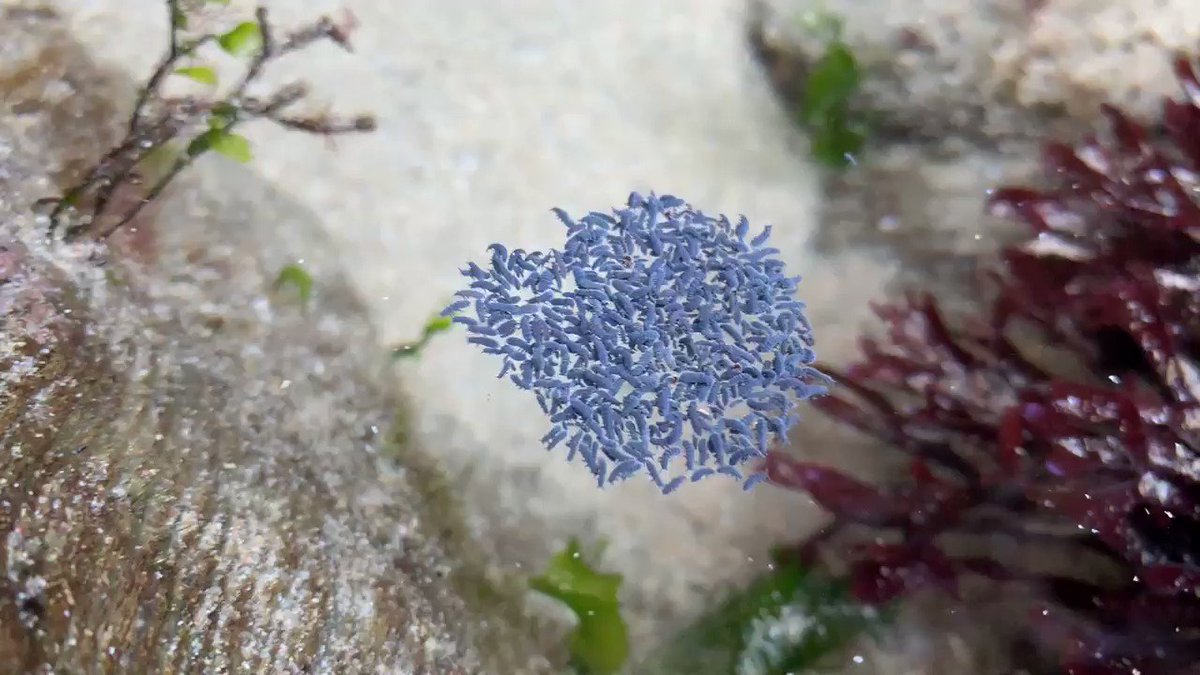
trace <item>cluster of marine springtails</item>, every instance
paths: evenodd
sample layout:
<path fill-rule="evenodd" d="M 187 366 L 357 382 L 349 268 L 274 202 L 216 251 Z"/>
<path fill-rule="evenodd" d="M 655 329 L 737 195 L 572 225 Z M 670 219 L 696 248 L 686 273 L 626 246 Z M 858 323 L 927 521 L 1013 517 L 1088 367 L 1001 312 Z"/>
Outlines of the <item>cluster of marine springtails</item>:
<path fill-rule="evenodd" d="M 802 304 L 793 297 L 800 278 L 786 276 L 777 250 L 766 246 L 771 226 L 750 238 L 748 221 L 708 216 L 675 197 L 634 194 L 625 208 L 606 213 L 592 212 L 576 220 L 555 209 L 568 234 L 563 249 L 528 253 L 494 244 L 488 269 L 471 262 L 462 272 L 471 283 L 443 313 L 451 315 L 473 306 L 473 316 L 455 316 L 473 335 L 468 339 L 504 361 L 500 373 L 522 389 L 533 391 L 552 425 L 543 440 L 550 450 L 565 441 L 570 459 L 579 454 L 602 486 L 643 472 L 666 493 L 710 475 L 723 474 L 743 481 L 747 489 L 766 478 L 761 470 L 744 475 L 740 466 L 766 457 L 770 438 L 783 440 L 794 419 L 794 402 L 823 392 L 824 377 L 814 368 L 813 335 Z"/>

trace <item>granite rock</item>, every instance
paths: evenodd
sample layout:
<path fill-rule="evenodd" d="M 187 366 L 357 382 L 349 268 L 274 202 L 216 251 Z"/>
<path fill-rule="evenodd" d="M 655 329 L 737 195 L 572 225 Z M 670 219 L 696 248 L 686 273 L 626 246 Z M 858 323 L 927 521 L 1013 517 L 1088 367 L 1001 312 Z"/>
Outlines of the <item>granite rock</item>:
<path fill-rule="evenodd" d="M 1039 181 L 1040 144 L 1047 139 L 1073 140 L 1102 126 L 1101 103 L 1115 103 L 1137 119 L 1156 121 L 1164 97 L 1180 94 L 1170 64 L 1174 52 L 1200 48 L 1200 5 L 1179 0 L 1148 3 L 1129 0 L 1031 0 L 1026 2 L 917 0 L 910 2 L 865 1 L 753 0 L 748 4 L 748 40 L 785 108 L 799 104 L 808 72 L 827 44 L 806 20 L 823 12 L 841 19 L 843 37 L 863 71 L 853 109 L 869 119 L 868 145 L 849 170 L 825 173 L 815 249 L 831 256 L 857 247 L 897 267 L 887 286 L 889 294 L 915 287 L 937 290 L 953 309 L 970 305 L 966 299 L 979 290 L 981 266 L 990 264 L 989 253 L 1020 232 L 1013 224 L 985 214 L 984 205 L 991 188 Z"/>
<path fill-rule="evenodd" d="M 1162 96 L 1178 93 L 1169 62 L 1175 50 L 1194 52 L 1200 45 L 1200 6 L 1188 0 L 1021 0 L 916 0 L 900 3 L 883 0 L 753 0 L 751 31 L 770 53 L 774 75 L 793 97 L 806 69 L 823 50 L 823 41 L 803 26 L 805 12 L 828 12 L 844 21 L 844 38 L 864 70 L 859 106 L 878 114 L 877 134 L 903 142 L 926 140 L 941 142 L 962 138 L 978 144 L 995 144 L 1010 140 L 1033 139 L 1088 128 L 1098 122 L 1100 103 L 1118 103 L 1140 119 L 1156 120 Z"/>

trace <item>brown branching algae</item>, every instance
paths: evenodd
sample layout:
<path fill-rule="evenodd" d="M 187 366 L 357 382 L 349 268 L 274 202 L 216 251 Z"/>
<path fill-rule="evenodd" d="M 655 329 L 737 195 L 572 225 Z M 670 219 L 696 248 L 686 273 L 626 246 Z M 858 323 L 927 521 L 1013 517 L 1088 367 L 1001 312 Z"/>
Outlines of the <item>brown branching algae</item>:
<path fill-rule="evenodd" d="M 287 112 L 307 95 L 307 85 L 293 82 L 262 98 L 247 93 L 270 63 L 320 41 L 329 41 L 349 50 L 349 24 L 326 18 L 277 38 L 265 7 L 257 9 L 255 22 L 243 22 L 224 34 L 208 33 L 188 37 L 180 0 L 165 0 L 170 20 L 167 52 L 139 93 L 123 140 L 94 165 L 81 182 L 67 189 L 61 197 L 45 198 L 39 203 L 49 209 L 51 233 L 58 228 L 64 218 L 84 208 L 85 213 L 65 229 L 68 240 L 86 231 L 103 240 L 128 223 L 148 204 L 154 201 L 176 177 L 202 155 L 212 150 L 244 162 L 249 159 L 248 141 L 232 132 L 246 120 L 265 119 L 290 129 L 327 136 L 374 130 L 374 119 L 363 114 L 347 120 L 326 116 L 300 116 Z M 169 75 L 178 74 L 216 84 L 215 73 L 202 66 L 181 67 L 181 61 L 213 42 L 229 53 L 249 58 L 243 73 L 228 93 L 208 100 L 195 97 L 167 98 L 162 90 Z M 125 209 L 112 213 L 119 191 L 133 188 L 144 182 L 148 184 Z M 158 175 L 146 181 L 147 164 L 168 154 Z M 172 145 L 189 138 L 182 151 L 172 153 Z"/>

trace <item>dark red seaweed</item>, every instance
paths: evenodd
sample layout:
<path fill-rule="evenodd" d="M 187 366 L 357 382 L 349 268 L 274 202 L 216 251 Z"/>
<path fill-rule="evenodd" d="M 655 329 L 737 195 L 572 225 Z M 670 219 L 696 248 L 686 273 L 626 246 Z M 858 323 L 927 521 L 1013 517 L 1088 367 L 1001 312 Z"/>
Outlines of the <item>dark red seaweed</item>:
<path fill-rule="evenodd" d="M 915 294 L 876 309 L 886 328 L 881 339 L 863 339 L 861 359 L 843 371 L 823 367 L 837 382 L 830 395 L 813 401 L 822 412 L 910 456 L 912 475 L 878 488 L 838 471 L 773 453 L 766 464 L 772 483 L 808 492 L 834 519 L 828 527 L 795 549 L 806 558 L 849 529 L 867 532 L 862 539 L 842 547 L 853 589 L 861 601 L 880 603 L 923 589 L 940 589 L 954 596 L 964 574 L 1027 587 L 1039 603 L 1029 608 L 1030 641 L 1047 650 L 1067 673 L 1191 673 L 1200 657 L 1200 293 L 1200 79 L 1193 60 L 1179 55 L 1175 67 L 1186 96 L 1166 103 L 1161 128 L 1146 128 L 1107 106 L 1108 132 L 1073 146 L 1050 142 L 1043 153 L 1049 188 L 1003 188 L 992 193 L 988 208 L 1028 224 L 1032 237 L 1002 250 L 980 313 L 951 322 L 933 297 Z M 991 529 L 1032 542 L 1046 540 L 1108 559 L 1119 571 L 1105 582 L 1034 575 L 1002 560 L 951 555 L 944 543 L 951 534 Z M 1038 356 L 1049 346 L 1071 358 Z"/>

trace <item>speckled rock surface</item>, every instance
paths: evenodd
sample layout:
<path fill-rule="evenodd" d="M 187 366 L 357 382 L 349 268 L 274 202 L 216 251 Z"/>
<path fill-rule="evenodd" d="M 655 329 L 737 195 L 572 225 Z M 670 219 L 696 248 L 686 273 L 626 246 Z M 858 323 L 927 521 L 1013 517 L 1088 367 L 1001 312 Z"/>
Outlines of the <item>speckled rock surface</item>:
<path fill-rule="evenodd" d="M 863 68 L 856 107 L 871 120 L 868 144 L 854 169 L 826 175 L 815 249 L 830 256 L 856 246 L 882 261 L 901 264 L 888 292 L 914 286 L 937 289 L 947 297 L 963 297 L 976 287 L 979 265 L 996 244 L 1017 232 L 1012 224 L 983 214 L 989 189 L 1002 185 L 1038 180 L 1039 144 L 1049 138 L 1070 140 L 1101 127 L 1101 103 L 1115 103 L 1138 119 L 1157 120 L 1163 97 L 1181 94 L 1169 66 L 1174 50 L 1200 51 L 1200 5 L 1182 0 L 1039 0 L 1030 2 L 917 0 L 902 3 L 875 1 L 750 0 L 749 37 L 784 105 L 794 105 L 801 97 L 807 70 L 825 49 L 821 38 L 805 25 L 805 17 L 823 10 L 844 20 L 844 38 Z"/>
<path fill-rule="evenodd" d="M 113 118 L 99 96 L 124 81 L 94 69 L 49 13 L 0 8 L 0 203 L 0 607 L 0 672 L 347 672 L 445 673 L 554 672 L 522 610 L 521 598 L 492 585 L 453 510 L 433 493 L 440 476 L 390 437 L 397 400 L 376 335 L 354 290 L 344 281 L 312 215 L 237 166 L 209 162 L 141 227 L 154 228 L 154 244 L 102 266 L 89 259 L 90 245 L 50 246 L 27 208 L 33 199 L 56 192 L 56 177 L 69 176 L 104 144 Z M 309 311 L 267 293 L 276 268 L 303 252 L 321 282 Z"/>
<path fill-rule="evenodd" d="M 834 256 L 847 249 L 860 251 L 886 265 L 895 265 L 895 271 L 886 285 L 884 295 L 892 296 L 915 289 L 936 292 L 947 311 L 968 310 L 986 288 L 988 267 L 994 263 L 998 244 L 1027 234 L 1018 224 L 984 212 L 989 189 L 1005 185 L 1027 184 L 1038 179 L 1038 149 L 1035 143 L 1008 145 L 1004 151 L 980 148 L 972 152 L 945 154 L 937 147 L 919 143 L 875 144 L 862 155 L 857 166 L 825 177 L 826 197 L 821 206 L 821 225 L 811 243 L 817 252 Z"/>
<path fill-rule="evenodd" d="M 762 0 L 761 7 L 762 32 L 767 42 L 791 55 L 789 69 L 798 73 L 820 52 L 821 44 L 801 26 L 803 12 L 823 9 L 845 19 L 845 38 L 864 67 L 861 105 L 880 114 L 879 133 L 905 140 L 945 140 L 956 135 L 981 143 L 1044 137 L 1048 133 L 1069 132 L 1097 122 L 1100 103 L 1118 103 L 1142 119 L 1156 119 L 1162 96 L 1178 92 L 1170 68 L 1171 51 L 1200 48 L 1200 5 L 1188 0 L 914 0 L 903 2 L 884 0 Z"/>

